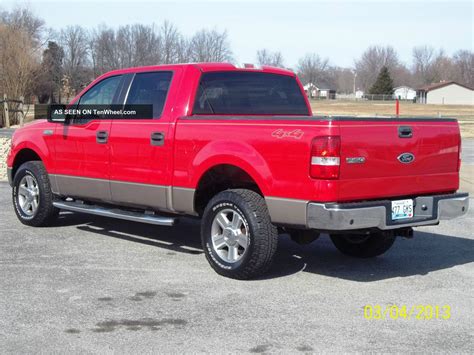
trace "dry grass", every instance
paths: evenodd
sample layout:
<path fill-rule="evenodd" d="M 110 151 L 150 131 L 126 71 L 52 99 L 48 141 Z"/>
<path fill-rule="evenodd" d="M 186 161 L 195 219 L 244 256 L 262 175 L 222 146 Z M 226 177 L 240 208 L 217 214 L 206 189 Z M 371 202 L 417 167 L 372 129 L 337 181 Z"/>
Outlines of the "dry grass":
<path fill-rule="evenodd" d="M 389 101 L 384 102 L 364 101 L 325 100 L 324 100 L 316 100 L 311 102 L 314 115 L 343 115 L 366 116 L 391 116 L 395 115 L 395 101 Z M 474 106 L 464 105 L 437 105 L 417 104 L 406 102 L 400 102 L 400 115 L 403 117 L 419 117 L 423 116 L 438 117 L 448 117 L 457 118 L 461 126 L 462 137 L 474 138 Z"/>

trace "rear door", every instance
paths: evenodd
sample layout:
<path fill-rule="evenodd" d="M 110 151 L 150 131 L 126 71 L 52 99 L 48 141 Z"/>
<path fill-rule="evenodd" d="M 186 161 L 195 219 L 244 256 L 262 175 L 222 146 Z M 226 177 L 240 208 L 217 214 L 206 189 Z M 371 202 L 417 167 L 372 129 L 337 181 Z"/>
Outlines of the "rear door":
<path fill-rule="evenodd" d="M 172 137 L 169 136 L 170 114 L 173 103 L 173 96 L 169 94 L 175 71 L 155 71 L 135 73 L 125 98 L 125 105 L 153 105 L 153 117 L 113 120 L 109 143 L 111 151 L 111 167 L 110 174 L 112 199 L 115 203 L 150 207 L 160 209 L 166 209 L 166 195 L 170 180 L 170 170 L 172 147 Z"/>
<path fill-rule="evenodd" d="M 55 138 L 57 180 L 59 192 L 64 195 L 110 201 L 109 176 L 110 172 L 108 139 L 110 134 L 111 120 L 99 118 L 95 119 L 80 119 L 74 118 L 57 128 Z M 125 79 L 123 75 L 118 75 L 105 78 L 96 84 L 81 96 L 75 108 L 79 109 L 84 105 L 102 105 L 96 107 L 105 107 L 118 103 L 121 87 Z"/>

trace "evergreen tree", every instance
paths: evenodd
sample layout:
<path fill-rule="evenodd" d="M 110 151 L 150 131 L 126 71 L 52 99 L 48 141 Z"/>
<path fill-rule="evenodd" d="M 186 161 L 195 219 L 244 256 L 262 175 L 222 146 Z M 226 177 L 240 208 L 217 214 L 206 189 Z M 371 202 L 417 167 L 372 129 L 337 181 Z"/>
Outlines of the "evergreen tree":
<path fill-rule="evenodd" d="M 38 98 L 40 103 L 44 103 L 48 102 L 55 103 L 60 102 L 61 98 L 60 95 L 62 74 L 63 72 L 62 68 L 63 64 L 64 52 L 62 48 L 55 42 L 49 40 L 48 46 L 44 51 L 41 65 L 38 69 L 38 71 L 35 75 L 36 79 L 34 91 Z"/>
<path fill-rule="evenodd" d="M 373 86 L 369 89 L 369 94 L 376 95 L 391 95 L 393 92 L 393 81 L 390 75 L 389 69 L 385 66 L 383 66 Z"/>

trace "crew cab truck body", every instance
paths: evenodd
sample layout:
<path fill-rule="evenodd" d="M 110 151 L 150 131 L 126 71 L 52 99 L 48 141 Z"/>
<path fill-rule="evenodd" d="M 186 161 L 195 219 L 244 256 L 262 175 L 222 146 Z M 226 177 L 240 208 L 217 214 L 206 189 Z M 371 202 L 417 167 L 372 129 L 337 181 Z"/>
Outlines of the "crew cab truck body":
<path fill-rule="evenodd" d="M 257 276 L 269 268 L 278 243 L 278 232 L 284 230 L 298 243 L 310 243 L 322 232 L 328 233 L 338 249 L 349 256 L 375 257 L 389 249 L 397 236 L 410 236 L 412 227 L 438 224 L 441 219 L 450 219 L 467 213 L 469 199 L 467 194 L 458 193 L 461 143 L 458 122 L 453 119 L 314 117 L 301 84 L 293 72 L 270 67 L 238 68 L 230 64 L 208 63 L 144 67 L 113 71 L 98 78 L 74 99 L 68 107 L 96 104 L 153 104 L 153 118 L 66 120 L 59 122 L 39 120 L 15 132 L 7 163 L 16 214 L 23 223 L 34 226 L 49 225 L 61 209 L 162 225 L 173 225 L 181 214 L 202 217 L 201 238 L 206 257 L 216 271 L 225 276 L 243 279 Z"/>

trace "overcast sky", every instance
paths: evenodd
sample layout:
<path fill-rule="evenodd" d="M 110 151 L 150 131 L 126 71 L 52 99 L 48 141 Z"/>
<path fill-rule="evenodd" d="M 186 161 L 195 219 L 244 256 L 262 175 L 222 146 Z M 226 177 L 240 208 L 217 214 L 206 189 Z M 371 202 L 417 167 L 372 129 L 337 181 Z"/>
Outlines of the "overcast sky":
<path fill-rule="evenodd" d="M 184 35 L 190 35 L 202 28 L 215 28 L 228 31 L 231 47 L 237 62 L 255 62 L 256 50 L 263 48 L 282 51 L 287 66 L 294 67 L 300 57 L 309 52 L 315 52 L 330 59 L 331 63 L 340 66 L 353 66 L 354 60 L 371 44 L 390 44 L 397 50 L 402 61 L 410 64 L 412 47 L 425 44 L 444 48 L 449 55 L 459 49 L 473 50 L 473 1 L 334 1 L 206 1 L 113 1 L 24 1 L 0 0 L 0 8 L 7 11 L 17 4 L 26 4 L 52 28 L 59 29 L 68 25 L 78 24 L 90 29 L 102 23 L 114 27 L 121 25 L 137 23 L 150 24 L 154 22 L 158 24 L 167 19 L 174 23 Z"/>

